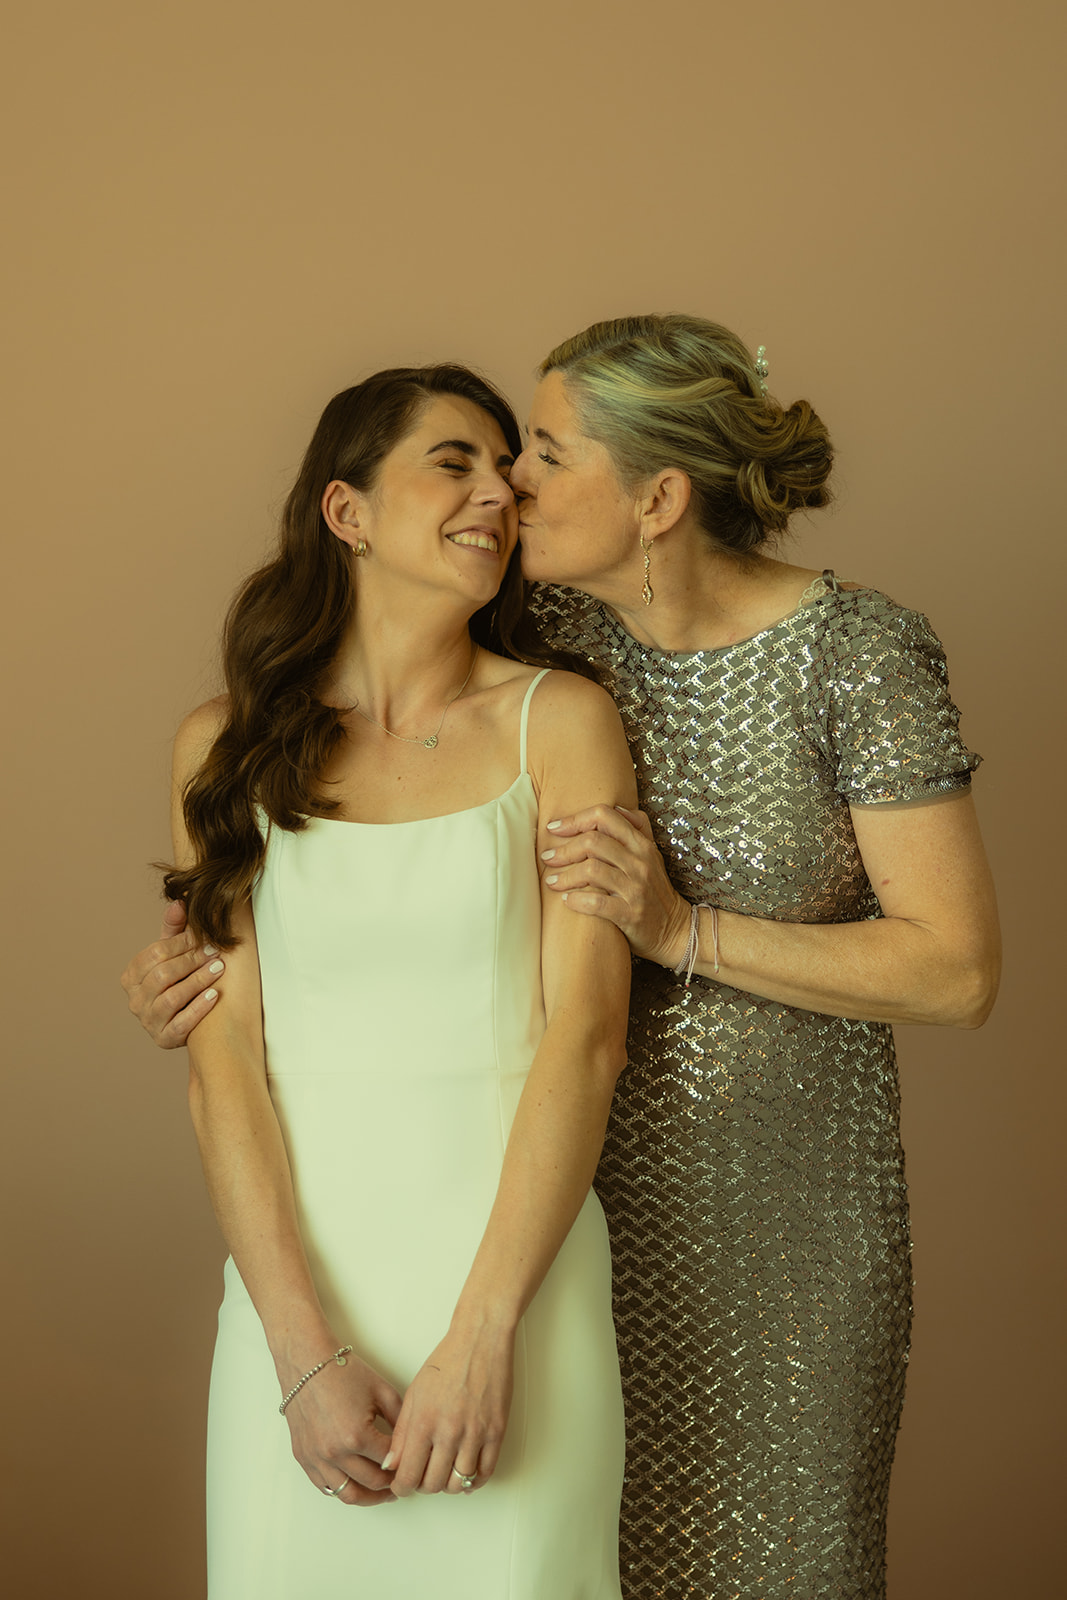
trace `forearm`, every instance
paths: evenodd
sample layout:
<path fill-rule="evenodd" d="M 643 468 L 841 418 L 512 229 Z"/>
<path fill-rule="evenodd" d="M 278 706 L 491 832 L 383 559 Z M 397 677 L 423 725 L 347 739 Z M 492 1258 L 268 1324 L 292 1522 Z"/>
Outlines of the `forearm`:
<path fill-rule="evenodd" d="M 616 1081 L 626 1058 L 622 1029 L 597 1029 L 579 1016 L 556 1019 L 544 1036 L 520 1099 L 506 1149 L 497 1194 L 484 1235 L 456 1309 L 454 1323 L 465 1326 L 487 1324 L 513 1330 L 527 1308 L 566 1237 L 588 1193 L 599 1158 Z"/>
<path fill-rule="evenodd" d="M 228 1247 L 263 1324 L 282 1387 L 286 1389 L 334 1347 L 336 1342 L 318 1299 L 299 1232 L 287 1153 L 266 1088 L 251 1071 L 221 1063 L 216 1052 L 200 1051 L 195 1038 L 191 1042 L 190 1105 L 211 1200 Z"/>
<path fill-rule="evenodd" d="M 718 911 L 718 968 L 716 972 L 712 913 L 699 912 L 699 946 L 694 971 L 715 981 L 791 1006 L 835 1016 L 892 1023 L 923 1023 L 974 1028 L 984 1021 L 996 990 L 997 955 L 976 928 L 974 941 L 946 940 L 934 926 L 896 916 L 842 924 L 790 923 Z"/>

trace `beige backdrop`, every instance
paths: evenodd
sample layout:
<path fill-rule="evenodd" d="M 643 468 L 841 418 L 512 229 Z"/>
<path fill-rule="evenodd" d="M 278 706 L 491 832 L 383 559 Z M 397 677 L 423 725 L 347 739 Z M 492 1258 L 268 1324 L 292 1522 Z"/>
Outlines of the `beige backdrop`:
<path fill-rule="evenodd" d="M 21 9 L 2 96 L 15 168 L 4 310 L 10 314 L 4 687 L 9 691 L 6 954 L 8 1304 L 0 1428 L 10 1455 L 0 1569 L 23 1597 L 195 1600 L 203 1593 L 201 1479 L 205 1392 L 221 1257 L 184 1108 L 183 1056 L 155 1054 L 125 1014 L 116 974 L 158 925 L 157 885 L 145 862 L 165 853 L 168 741 L 181 712 L 214 690 L 216 625 L 235 580 L 259 557 L 311 426 L 328 395 L 378 365 L 454 357 L 484 366 L 525 406 L 537 356 L 589 320 L 634 311 L 684 309 L 717 317 L 768 348 L 775 393 L 813 398 L 840 446 L 839 505 L 799 534 L 799 558 L 875 584 L 930 614 L 946 642 L 967 738 L 987 759 L 976 786 L 1002 895 L 1008 962 L 1000 1007 L 981 1034 L 901 1029 L 919 1314 L 891 1517 L 892 1600 L 990 1600 L 1058 1592 L 1061 1443 L 1053 1339 L 1065 1310 L 1050 1267 L 1062 1131 L 1062 733 L 1054 651 L 1062 630 L 1063 232 L 1056 218 L 1064 9 L 1059 0 L 815 0 L 742 6 L 738 0 L 541 0 L 535 5 L 249 0 L 61 0 Z"/>

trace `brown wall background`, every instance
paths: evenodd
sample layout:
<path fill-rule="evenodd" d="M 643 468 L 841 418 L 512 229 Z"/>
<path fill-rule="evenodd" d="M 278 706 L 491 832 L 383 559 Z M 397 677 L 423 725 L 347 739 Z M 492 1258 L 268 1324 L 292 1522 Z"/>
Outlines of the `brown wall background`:
<path fill-rule="evenodd" d="M 839 505 L 799 534 L 798 558 L 874 584 L 929 613 L 946 642 L 967 738 L 987 759 L 976 786 L 1003 902 L 1008 964 L 1000 1007 L 981 1034 L 900 1029 L 919 1313 L 891 1516 L 892 1600 L 990 1599 L 1058 1591 L 1061 1436 L 1053 1339 L 1065 1313 L 1052 1268 L 1063 1121 L 1062 687 L 1053 659 L 1063 632 L 1063 228 L 1056 215 L 1064 9 L 1054 0 L 816 0 L 743 6 L 707 0 L 437 5 L 117 0 L 24 7 L 5 69 L 6 152 L 15 158 L 3 305 L 9 319 L 5 597 L 5 954 L 7 1309 L 1 1432 L 9 1459 L 1 1562 L 20 1597 L 192 1600 L 202 1594 L 201 1465 L 206 1383 L 221 1256 L 184 1107 L 183 1058 L 155 1054 L 125 1015 L 116 973 L 159 922 L 151 859 L 166 853 L 165 784 L 170 734 L 183 711 L 215 689 L 215 632 L 229 591 L 259 555 L 313 422 L 328 395 L 375 366 L 453 357 L 484 366 L 525 406 L 537 356 L 587 321 L 632 311 L 686 309 L 717 317 L 768 348 L 775 393 L 813 398 L 840 445 Z"/>

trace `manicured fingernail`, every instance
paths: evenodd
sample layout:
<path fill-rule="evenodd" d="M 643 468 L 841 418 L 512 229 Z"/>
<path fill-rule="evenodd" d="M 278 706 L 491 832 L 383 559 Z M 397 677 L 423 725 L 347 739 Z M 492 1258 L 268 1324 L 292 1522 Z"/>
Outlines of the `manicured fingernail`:
<path fill-rule="evenodd" d="M 561 819 L 547 822 L 547 829 L 551 831 L 559 828 L 562 824 Z"/>
<path fill-rule="evenodd" d="M 552 859 L 556 853 L 554 849 L 552 849 L 541 852 L 541 859 L 546 861 Z"/>
<path fill-rule="evenodd" d="M 218 990 L 211 988 L 204 992 L 203 998 L 208 1001 L 212 1001 L 216 999 L 218 995 Z"/>
<path fill-rule="evenodd" d="M 547 884 L 552 885 L 558 881 L 558 874 L 546 875 L 545 881 Z"/>
<path fill-rule="evenodd" d="M 381 1467 L 383 1471 L 388 1471 L 392 1469 L 394 1462 L 394 1452 L 389 1452 L 381 1463 Z"/>
<path fill-rule="evenodd" d="M 203 945 L 203 955 L 210 957 L 218 954 L 217 948 L 209 944 Z"/>
<path fill-rule="evenodd" d="M 569 899 L 569 892 L 564 892 L 560 898 L 565 902 Z"/>
<path fill-rule="evenodd" d="M 221 960 L 215 960 L 209 964 L 208 970 L 211 974 L 216 975 L 220 973 L 224 970 L 224 962 Z"/>

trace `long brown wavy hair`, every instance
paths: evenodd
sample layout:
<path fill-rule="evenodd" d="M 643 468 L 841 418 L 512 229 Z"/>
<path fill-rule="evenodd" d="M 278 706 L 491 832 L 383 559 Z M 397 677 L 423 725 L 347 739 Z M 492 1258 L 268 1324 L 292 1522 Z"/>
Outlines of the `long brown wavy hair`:
<path fill-rule="evenodd" d="M 519 428 L 507 402 L 485 378 L 459 365 L 388 369 L 333 397 L 321 416 L 282 514 L 278 554 L 243 583 L 230 607 L 223 631 L 223 662 L 228 698 L 228 718 L 183 795 L 184 816 L 196 858 L 189 869 L 164 868 L 164 894 L 185 904 L 191 929 L 222 948 L 234 945 L 233 914 L 248 898 L 266 855 L 262 819 L 285 830 L 301 831 L 310 815 L 336 811 L 338 802 L 321 792 L 320 776 L 345 736 L 342 711 L 321 701 L 317 689 L 339 650 L 354 605 L 353 558 L 322 518 L 321 499 L 328 483 L 340 479 L 362 493 L 374 488 L 384 457 L 414 426 L 434 395 L 454 395 L 474 403 L 497 421 L 514 456 L 522 450 Z M 543 644 L 527 611 L 517 548 L 495 598 L 470 618 L 470 637 L 496 654 L 538 666 L 559 666 L 594 677 L 589 665 Z"/>

